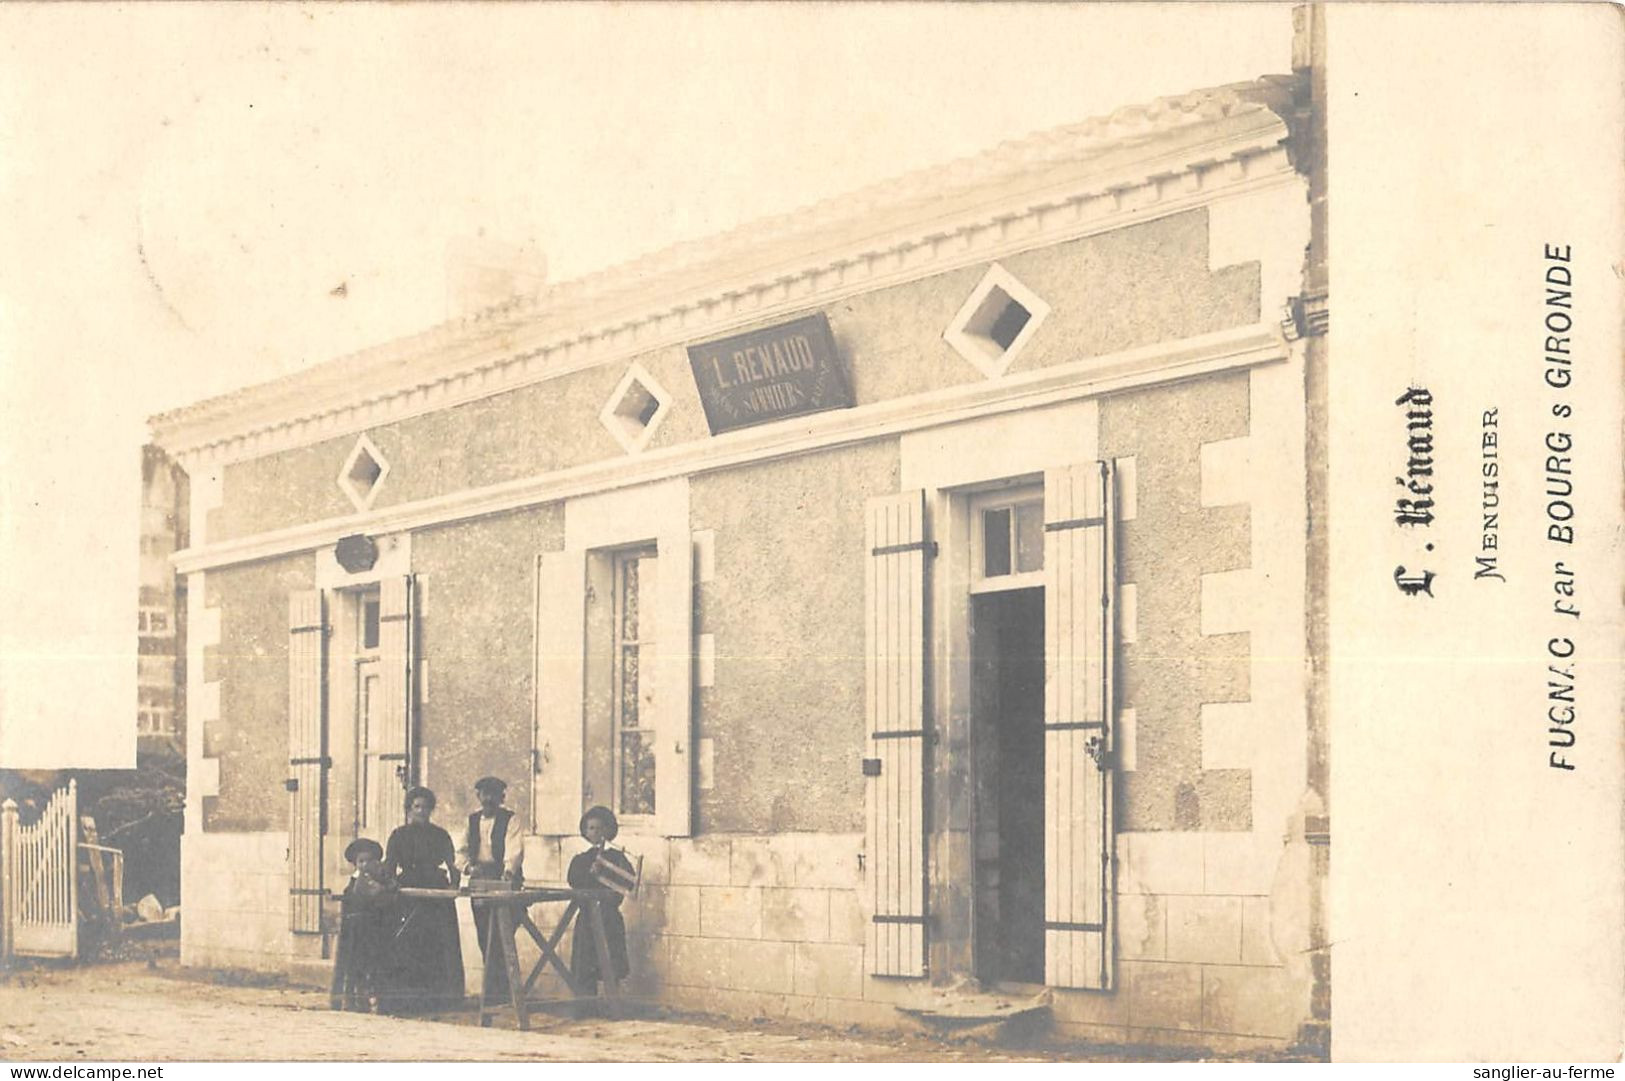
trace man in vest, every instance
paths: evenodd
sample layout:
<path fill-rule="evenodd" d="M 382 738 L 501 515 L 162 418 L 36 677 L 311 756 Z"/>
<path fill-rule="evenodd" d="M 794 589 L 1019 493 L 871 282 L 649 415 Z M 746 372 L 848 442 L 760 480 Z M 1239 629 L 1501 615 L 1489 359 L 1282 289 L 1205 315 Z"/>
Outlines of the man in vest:
<path fill-rule="evenodd" d="M 486 776 L 476 781 L 475 790 L 481 808 L 469 816 L 466 830 L 458 846 L 458 861 L 474 890 L 481 889 L 480 883 L 506 879 L 516 887 L 522 885 L 523 843 L 520 824 L 512 811 L 503 806 L 507 782 L 492 776 Z M 473 915 L 482 956 L 489 965 L 490 934 L 494 923 L 494 909 L 484 905 L 473 905 Z M 507 971 L 499 956 L 496 971 L 492 978 L 491 993 L 505 996 L 508 992 Z"/>

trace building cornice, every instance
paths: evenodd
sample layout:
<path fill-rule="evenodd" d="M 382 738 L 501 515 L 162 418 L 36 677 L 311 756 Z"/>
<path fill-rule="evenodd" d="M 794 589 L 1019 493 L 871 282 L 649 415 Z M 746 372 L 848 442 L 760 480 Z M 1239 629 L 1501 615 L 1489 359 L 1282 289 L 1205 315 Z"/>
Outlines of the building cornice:
<path fill-rule="evenodd" d="M 160 415 L 152 420 L 154 440 L 189 467 L 246 459 L 443 409 L 579 370 L 718 335 L 871 291 L 1170 214 L 1294 179 L 1284 121 L 1297 87 L 1292 78 L 1276 77 L 1171 98 L 1020 140 L 941 168 L 925 170 L 700 242 L 682 245 L 551 289 L 538 298 L 514 302 L 267 383 Z"/>
<path fill-rule="evenodd" d="M 449 524 L 595 493 L 819 451 L 992 415 L 1284 361 L 1291 351 L 1278 326 L 1258 324 L 1002 377 L 802 418 L 795 424 L 746 429 L 624 458 L 618 457 L 539 475 L 184 550 L 172 557 L 179 573 L 190 573 L 308 552 L 334 544 L 341 536 L 357 533 L 380 535 Z"/>

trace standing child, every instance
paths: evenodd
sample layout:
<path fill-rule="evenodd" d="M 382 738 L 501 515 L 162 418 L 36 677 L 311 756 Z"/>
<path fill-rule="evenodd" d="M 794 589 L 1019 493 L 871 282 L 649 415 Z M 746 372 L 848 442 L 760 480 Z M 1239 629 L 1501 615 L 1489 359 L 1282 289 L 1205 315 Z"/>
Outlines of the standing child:
<path fill-rule="evenodd" d="M 608 889 L 616 892 L 599 906 L 606 935 L 610 960 L 616 980 L 624 980 L 630 973 L 624 920 L 620 911 L 622 892 L 636 878 L 631 862 L 623 850 L 608 844 L 618 835 L 618 820 L 607 807 L 594 806 L 585 813 L 580 822 L 580 832 L 590 847 L 572 859 L 567 872 L 567 883 L 573 889 Z M 571 967 L 584 994 L 595 994 L 602 974 L 590 924 L 584 914 L 577 919 L 573 939 Z"/>
<path fill-rule="evenodd" d="M 364 837 L 351 842 L 343 855 L 355 868 L 342 895 L 341 908 L 343 925 L 340 941 L 340 954 L 335 960 L 335 988 L 346 1009 L 367 1011 L 387 972 L 387 954 L 394 929 L 396 914 L 394 878 L 383 863 L 384 849 L 375 841 Z"/>

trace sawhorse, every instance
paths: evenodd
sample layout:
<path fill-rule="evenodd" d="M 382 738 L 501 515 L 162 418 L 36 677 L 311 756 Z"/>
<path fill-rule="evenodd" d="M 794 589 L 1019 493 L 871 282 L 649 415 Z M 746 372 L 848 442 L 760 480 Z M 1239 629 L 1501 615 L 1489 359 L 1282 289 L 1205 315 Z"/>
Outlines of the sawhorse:
<path fill-rule="evenodd" d="M 558 947 L 573 918 L 584 919 L 592 936 L 604 998 L 612 1003 L 619 999 L 619 987 L 610 953 L 602 915 L 602 905 L 618 896 L 612 889 L 539 888 L 479 891 L 470 894 L 471 904 L 494 907 L 492 933 L 496 940 L 487 951 L 479 1007 L 479 1022 L 485 1028 L 506 1006 L 511 1006 L 519 1030 L 529 1029 L 529 993 L 542 972 L 551 963 L 574 996 L 585 994 L 580 980 L 558 953 Z M 529 906 L 564 901 L 568 903 L 550 935 L 545 935 L 530 917 Z M 526 978 L 522 980 L 516 938 L 521 927 L 533 938 L 542 953 Z M 503 1003 L 491 993 L 498 962 L 507 975 L 509 1003 Z M 491 953 L 500 953 L 500 960 Z"/>

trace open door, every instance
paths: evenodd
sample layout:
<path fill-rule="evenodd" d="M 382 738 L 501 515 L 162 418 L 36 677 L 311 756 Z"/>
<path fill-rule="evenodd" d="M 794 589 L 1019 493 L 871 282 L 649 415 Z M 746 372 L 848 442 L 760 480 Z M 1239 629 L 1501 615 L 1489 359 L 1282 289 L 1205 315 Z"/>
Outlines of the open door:
<path fill-rule="evenodd" d="M 378 651 L 375 683 L 362 689 L 371 697 L 362 715 L 364 756 L 372 775 L 367 788 L 365 821 L 370 834 L 381 842 L 404 821 L 404 790 L 416 783 L 415 712 L 414 676 L 415 658 L 414 578 L 406 576 L 383 579 L 379 587 Z"/>
<path fill-rule="evenodd" d="M 326 648 L 328 637 L 325 600 L 320 590 L 293 592 L 289 599 L 289 772 L 285 784 L 289 794 L 288 851 L 290 929 L 297 933 L 320 933 L 322 929 L 322 902 L 325 894 L 323 864 L 323 838 L 326 831 L 327 778 L 331 762 L 327 748 L 326 713 Z"/>
<path fill-rule="evenodd" d="M 868 745 L 862 768 L 866 777 L 867 861 L 872 918 L 866 932 L 866 952 L 872 974 L 897 976 L 924 976 L 927 944 L 925 819 L 926 715 L 924 704 L 927 545 L 922 490 L 870 499 L 867 510 L 866 640 Z"/>
<path fill-rule="evenodd" d="M 1046 472 L 1044 506 L 1046 599 L 1044 735 L 1045 901 L 1045 982 L 1052 986 L 1108 990 L 1113 984 L 1113 734 L 1114 550 L 1115 521 L 1112 466 L 1101 461 Z"/>

